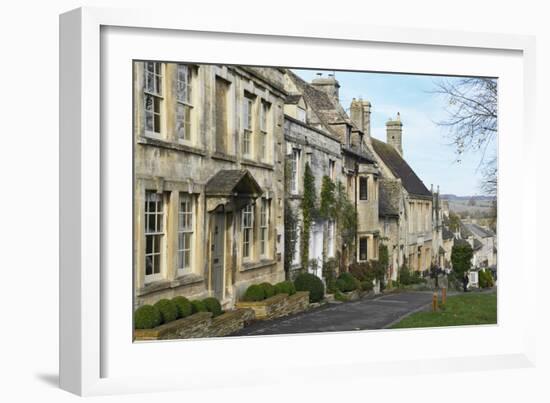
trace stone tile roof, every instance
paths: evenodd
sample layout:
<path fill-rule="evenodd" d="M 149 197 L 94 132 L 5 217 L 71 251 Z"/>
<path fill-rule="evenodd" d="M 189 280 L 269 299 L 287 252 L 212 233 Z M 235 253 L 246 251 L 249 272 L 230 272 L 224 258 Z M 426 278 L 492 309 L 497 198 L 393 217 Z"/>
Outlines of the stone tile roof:
<path fill-rule="evenodd" d="M 220 170 L 207 181 L 205 188 L 205 195 L 210 196 L 232 196 L 236 194 L 249 195 L 261 195 L 263 192 L 261 188 L 252 175 L 247 169 L 243 169 L 239 170 Z"/>
<path fill-rule="evenodd" d="M 286 105 L 287 104 L 298 104 L 299 100 L 303 97 L 302 96 L 301 94 L 288 94 L 285 100 Z"/>
<path fill-rule="evenodd" d="M 400 178 L 404 187 L 410 195 L 433 197 L 431 193 L 409 165 L 393 147 L 377 139 L 372 138 L 372 143 L 374 150 L 397 178 Z"/>
<path fill-rule="evenodd" d="M 334 103 L 326 93 L 315 88 L 290 70 L 287 71 L 288 76 L 296 86 L 303 96 L 307 104 L 312 108 L 326 130 L 328 130 L 334 136 L 339 139 L 342 144 L 346 143 L 346 135 L 347 127 L 350 126 L 353 132 L 359 132 L 358 128 L 351 120 L 340 103 Z M 365 144 L 362 148 L 359 142 L 359 136 L 357 133 L 352 136 L 352 141 L 351 148 L 347 149 L 357 156 L 372 162 L 376 161 Z"/>
<path fill-rule="evenodd" d="M 401 196 L 400 185 L 398 181 L 385 179 L 379 179 L 379 216 L 399 217 L 400 210 L 399 207 L 400 198 Z"/>

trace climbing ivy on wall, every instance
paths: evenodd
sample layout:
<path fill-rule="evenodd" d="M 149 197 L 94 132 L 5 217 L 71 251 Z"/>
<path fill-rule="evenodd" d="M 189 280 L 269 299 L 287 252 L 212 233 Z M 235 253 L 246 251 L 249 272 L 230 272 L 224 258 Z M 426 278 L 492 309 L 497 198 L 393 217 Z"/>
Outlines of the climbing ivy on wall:
<path fill-rule="evenodd" d="M 344 185 L 339 180 L 335 187 L 334 217 L 337 221 L 337 225 L 342 238 L 343 243 L 347 244 L 352 251 L 355 238 L 357 226 L 357 215 L 354 204 L 348 199 Z"/>
<path fill-rule="evenodd" d="M 384 271 L 388 271 L 389 261 L 389 253 L 387 245 L 381 242 L 379 244 L 379 256 L 378 254 L 380 264 L 384 270 Z"/>
<path fill-rule="evenodd" d="M 319 214 L 321 218 L 328 219 L 335 219 L 336 212 L 335 211 L 335 186 L 334 182 L 330 178 L 330 177 L 325 175 L 322 179 L 321 191 L 320 196 L 320 201 Z"/>
<path fill-rule="evenodd" d="M 302 213 L 302 235 L 300 241 L 301 245 L 301 259 L 302 269 L 304 270 L 308 267 L 309 259 L 309 242 L 311 227 L 311 225 L 316 215 L 316 197 L 314 177 L 308 162 L 306 163 L 304 175 L 304 187 L 303 198 L 301 203 Z"/>

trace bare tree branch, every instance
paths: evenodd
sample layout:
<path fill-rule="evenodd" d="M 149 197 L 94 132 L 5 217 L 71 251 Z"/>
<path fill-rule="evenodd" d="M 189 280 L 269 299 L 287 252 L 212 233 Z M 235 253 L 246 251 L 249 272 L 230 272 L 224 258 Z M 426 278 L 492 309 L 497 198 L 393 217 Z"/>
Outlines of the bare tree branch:
<path fill-rule="evenodd" d="M 482 169 L 483 179 L 481 186 L 482 190 L 490 194 L 496 194 L 497 178 L 497 169 L 496 156 L 488 160 L 486 154 L 488 145 L 497 137 L 498 129 L 498 97 L 496 80 L 487 78 L 465 78 L 457 80 L 442 80 L 435 82 L 435 89 L 431 92 L 441 95 L 447 99 L 446 111 L 448 115 L 447 119 L 435 123 L 447 129 L 451 140 L 451 144 L 455 146 L 458 162 L 461 155 L 468 152 L 481 151 L 481 158 L 478 169 Z"/>

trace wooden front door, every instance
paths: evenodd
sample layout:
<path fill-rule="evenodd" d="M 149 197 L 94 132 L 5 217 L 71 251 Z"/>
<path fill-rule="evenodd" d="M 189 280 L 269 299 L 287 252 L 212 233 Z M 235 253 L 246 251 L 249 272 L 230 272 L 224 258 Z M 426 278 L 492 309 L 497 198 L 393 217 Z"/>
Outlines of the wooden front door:
<path fill-rule="evenodd" d="M 219 299 L 223 299 L 224 281 L 224 265 L 225 247 L 224 249 L 225 241 L 225 215 L 217 213 L 218 214 L 213 214 L 213 223 L 211 231 L 211 285 L 214 295 Z"/>

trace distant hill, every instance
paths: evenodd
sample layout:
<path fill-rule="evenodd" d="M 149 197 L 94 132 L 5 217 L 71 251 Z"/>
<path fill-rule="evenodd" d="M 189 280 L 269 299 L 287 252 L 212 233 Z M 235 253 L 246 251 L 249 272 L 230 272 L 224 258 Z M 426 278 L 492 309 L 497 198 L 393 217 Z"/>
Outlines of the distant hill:
<path fill-rule="evenodd" d="M 468 201 L 472 199 L 476 201 L 492 201 L 496 199 L 496 197 L 492 196 L 481 195 L 467 196 L 459 196 L 452 194 L 444 194 L 440 195 L 441 200 L 458 201 Z"/>

